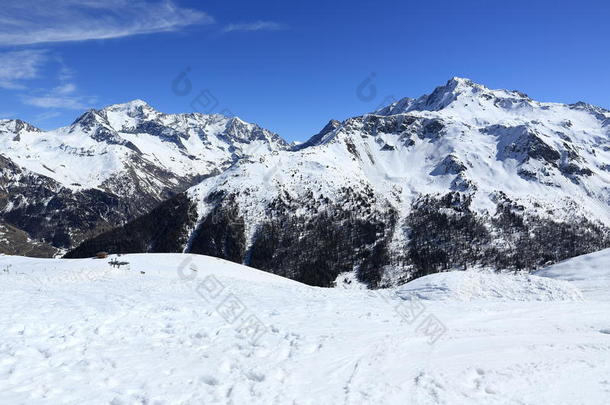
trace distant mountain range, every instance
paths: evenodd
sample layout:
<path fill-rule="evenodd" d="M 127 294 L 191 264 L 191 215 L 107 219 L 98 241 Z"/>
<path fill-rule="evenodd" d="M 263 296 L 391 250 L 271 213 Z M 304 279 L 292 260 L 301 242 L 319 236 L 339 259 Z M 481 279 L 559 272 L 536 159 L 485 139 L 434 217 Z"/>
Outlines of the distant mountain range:
<path fill-rule="evenodd" d="M 330 121 L 321 132 L 300 145 L 290 145 L 277 135 L 254 124 L 218 115 L 160 113 L 141 100 L 87 111 L 70 126 L 46 132 L 19 120 L 0 120 L 0 253 L 47 256 L 69 251 L 68 257 L 90 256 L 100 250 L 115 252 L 193 252 L 221 257 L 315 285 L 330 286 L 339 278 L 356 278 L 372 287 L 391 286 L 428 273 L 472 266 L 525 270 L 610 246 L 610 111 L 583 103 L 570 105 L 538 102 L 518 91 L 492 90 L 463 78 L 455 78 L 418 99 L 407 98 L 369 114 L 341 121 Z"/>
<path fill-rule="evenodd" d="M 538 102 L 518 91 L 492 90 L 463 78 L 455 78 L 418 99 L 407 98 L 370 114 L 330 123 L 305 143 L 291 147 L 276 136 L 257 127 L 214 116 L 165 116 L 138 102 L 101 111 L 119 111 L 103 125 L 116 131 L 99 142 L 79 128 L 79 136 L 153 161 L 161 174 L 154 176 L 141 170 L 139 161 L 128 167 L 139 175 L 126 178 L 120 184 L 155 184 L 146 188 L 155 203 L 169 193 L 205 177 L 202 181 L 160 204 L 148 214 L 87 241 L 69 253 L 68 257 L 89 256 L 100 250 L 115 252 L 194 252 L 221 257 L 315 285 L 330 286 L 338 279 L 356 278 L 372 287 L 391 286 L 428 273 L 479 265 L 499 269 L 529 269 L 610 246 L 610 111 L 583 103 L 570 105 Z M 202 137 L 198 125 L 209 120 L 242 124 L 246 135 L 213 138 L 234 143 L 241 153 L 206 155 L 205 149 L 194 149 Z M 174 189 L 165 180 L 167 171 L 181 176 Z M 130 193 L 114 192 L 119 201 L 128 201 Z M 192 125 L 168 125 L 192 117 Z M 164 129 L 159 130 L 154 117 L 163 117 Z M 109 214 L 104 220 L 104 226 L 115 220 Z M 79 180 L 97 191 L 101 187 Z M 218 133 L 228 133 L 224 123 Z"/>

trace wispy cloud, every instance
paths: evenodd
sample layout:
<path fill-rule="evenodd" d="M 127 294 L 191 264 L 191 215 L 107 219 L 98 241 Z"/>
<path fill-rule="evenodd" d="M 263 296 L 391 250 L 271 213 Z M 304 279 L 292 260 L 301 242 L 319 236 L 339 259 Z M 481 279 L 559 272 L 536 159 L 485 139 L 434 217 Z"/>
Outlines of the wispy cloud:
<path fill-rule="evenodd" d="M 285 25 L 276 22 L 268 21 L 255 21 L 257 22 L 244 23 L 240 23 L 230 24 L 223 28 L 223 32 L 244 31 L 264 31 L 262 30 L 272 31 L 283 30 L 287 28 Z"/>
<path fill-rule="evenodd" d="M 86 109 L 96 102 L 95 98 L 81 96 L 63 95 L 54 91 L 41 95 L 21 95 L 21 101 L 25 104 L 41 108 L 54 109 L 64 109 L 81 110 Z"/>
<path fill-rule="evenodd" d="M 77 94 L 77 86 L 71 81 L 75 73 L 64 66 L 61 58 L 46 50 L 30 49 L 0 53 L 0 88 L 15 90 L 21 93 L 18 97 L 25 104 L 47 109 L 51 108 L 66 109 L 85 109 L 95 102 L 95 98 Z M 32 88 L 26 83 L 29 80 L 45 77 L 48 79 L 49 74 L 43 75 L 42 70 L 51 63 L 60 64 L 60 68 L 57 74 L 58 83 L 52 88 Z"/>
<path fill-rule="evenodd" d="M 75 92 L 76 90 L 76 85 L 72 83 L 65 83 L 55 88 L 54 91 L 55 92 L 59 94 L 70 94 Z"/>
<path fill-rule="evenodd" d="M 0 45 L 26 45 L 44 43 L 116 38 L 149 33 L 174 31 L 180 28 L 195 24 L 208 24 L 214 22 L 212 17 L 201 11 L 180 7 L 169 0 L 154 1 L 140 0 L 107 0 L 103 1 L 87 0 L 56 0 L 51 3 L 45 0 L 4 0 L 2 4 L 2 16 L 0 16 Z"/>
<path fill-rule="evenodd" d="M 71 69 L 64 65 L 62 60 L 60 59 L 59 61 L 61 65 L 61 67 L 59 71 L 58 79 L 63 82 L 69 81 L 70 80 L 74 77 L 75 73 L 76 72 L 72 69 Z"/>
<path fill-rule="evenodd" d="M 38 122 L 44 121 L 61 116 L 61 113 L 57 111 L 46 111 L 44 112 L 39 114 L 34 117 L 34 120 Z"/>
<path fill-rule="evenodd" d="M 23 50 L 0 53 L 0 88 L 11 89 L 21 89 L 25 88 L 22 80 L 32 79 L 38 77 L 40 68 L 47 60 L 47 52 L 43 50 Z"/>

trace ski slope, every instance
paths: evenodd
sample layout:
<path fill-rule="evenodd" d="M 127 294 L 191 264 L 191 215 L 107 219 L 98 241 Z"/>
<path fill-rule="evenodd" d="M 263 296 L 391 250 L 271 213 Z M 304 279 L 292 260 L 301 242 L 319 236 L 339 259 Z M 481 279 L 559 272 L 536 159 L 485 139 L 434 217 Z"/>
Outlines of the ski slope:
<path fill-rule="evenodd" d="M 126 255 L 107 259 L 35 259 L 0 255 L 0 404 L 470 404 L 610 404 L 610 250 L 555 265 L 533 276 L 511 276 L 465 272 L 426 276 L 394 290 L 332 289 L 316 288 L 211 257 L 171 254 Z M 427 319 L 437 319 L 442 333 L 434 335 L 421 324 Z M 108 264 L 114 261 L 130 263 L 117 268 Z M 502 293 L 488 294 L 490 288 Z"/>

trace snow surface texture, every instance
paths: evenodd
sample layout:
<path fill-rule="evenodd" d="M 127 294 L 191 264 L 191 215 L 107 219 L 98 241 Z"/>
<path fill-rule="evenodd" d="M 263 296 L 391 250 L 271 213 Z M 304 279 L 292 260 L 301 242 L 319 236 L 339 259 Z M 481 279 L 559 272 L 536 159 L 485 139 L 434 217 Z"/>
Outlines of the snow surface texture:
<path fill-rule="evenodd" d="M 541 272 L 559 280 L 519 277 L 512 279 L 462 272 L 423 278 L 396 290 L 325 289 L 312 287 L 215 258 L 172 254 L 127 255 L 108 259 L 60 260 L 0 256 L 0 404 L 314 404 L 610 404 L 610 250 L 561 263 Z M 432 345 L 428 329 L 421 326 L 432 315 L 446 330 Z M 264 327 L 263 333 L 253 334 L 239 326 L 254 315 Z M 425 284 L 425 300 L 401 299 L 396 292 L 421 291 Z M 487 287 L 507 289 L 498 295 L 485 292 Z M 128 263 L 117 268 L 108 264 L 114 260 Z M 584 302 L 572 284 L 583 289 Z M 242 312 L 237 321 L 230 314 Z"/>
<path fill-rule="evenodd" d="M 455 271 L 451 272 L 433 274 L 419 278 L 408 283 L 403 287 L 399 288 L 398 295 L 406 299 L 414 297 L 424 300 L 454 300 L 458 301 L 487 300 L 532 301 L 579 301 L 583 299 L 580 290 L 569 283 L 525 274 L 514 275 L 493 273 L 483 273 L 472 271 Z"/>

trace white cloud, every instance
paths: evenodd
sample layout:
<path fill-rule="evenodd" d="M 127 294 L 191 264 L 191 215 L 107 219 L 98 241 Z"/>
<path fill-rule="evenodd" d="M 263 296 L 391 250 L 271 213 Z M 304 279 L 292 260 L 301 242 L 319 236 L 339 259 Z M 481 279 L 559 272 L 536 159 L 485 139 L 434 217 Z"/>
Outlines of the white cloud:
<path fill-rule="evenodd" d="M 79 110 L 87 108 L 96 102 L 95 97 L 85 96 L 78 94 L 77 87 L 73 82 L 74 72 L 65 66 L 60 57 L 44 50 L 24 50 L 0 53 L 0 88 L 17 90 L 21 93 L 17 97 L 25 104 L 46 109 L 75 109 Z M 42 68 L 51 63 L 60 64 L 59 69 L 56 73 L 58 82 L 54 87 L 32 88 L 23 84 L 24 81 L 46 76 L 47 81 L 51 74 L 41 75 Z"/>
<path fill-rule="evenodd" d="M 60 113 L 56 111 L 46 111 L 44 112 L 39 114 L 34 117 L 35 122 L 36 121 L 44 121 L 61 116 L 61 113 Z"/>
<path fill-rule="evenodd" d="M 54 91 L 55 92 L 59 94 L 70 94 L 75 92 L 76 90 L 76 85 L 72 83 L 65 83 L 55 88 Z"/>
<path fill-rule="evenodd" d="M 255 21 L 257 22 L 231 24 L 227 25 L 223 30 L 224 32 L 243 31 L 258 31 L 267 30 L 269 31 L 286 29 L 286 27 L 280 23 L 268 21 Z"/>
<path fill-rule="evenodd" d="M 213 18 L 201 11 L 179 7 L 169 0 L 108 0 L 104 1 L 84 0 L 56 0 L 52 2 L 44 0 L 4 0 L 2 4 L 2 16 L 0 16 L 0 45 L 23 45 L 43 43 L 77 41 L 116 38 L 149 33 L 173 31 L 183 27 L 195 24 L 208 24 L 214 22 Z"/>
<path fill-rule="evenodd" d="M 16 51 L 0 53 L 0 88 L 13 89 L 22 89 L 25 87 L 20 81 L 38 77 L 40 67 L 47 61 L 47 53 L 43 50 L 23 50 L 21 51 Z"/>
<path fill-rule="evenodd" d="M 75 73 L 74 70 L 71 69 L 64 65 L 63 66 L 63 61 L 59 60 L 62 65 L 59 72 L 58 79 L 63 82 L 67 81 L 72 79 Z"/>
<path fill-rule="evenodd" d="M 54 91 L 53 91 L 43 95 L 25 95 L 21 96 L 21 101 L 25 104 L 41 108 L 69 109 L 76 110 L 81 110 L 90 108 L 95 102 L 95 98 L 80 96 L 68 96 L 60 94 Z"/>
<path fill-rule="evenodd" d="M 69 80 L 74 76 L 72 71 L 62 65 L 58 73 L 59 85 L 51 89 L 41 89 L 33 90 L 26 87 L 23 82 L 29 80 L 39 78 L 42 67 L 52 61 L 63 63 L 61 60 L 44 50 L 23 50 L 0 53 L 0 88 L 26 91 L 30 94 L 21 94 L 19 97 L 23 103 L 42 108 L 83 109 L 95 102 L 95 98 L 76 95 L 77 86 Z"/>

